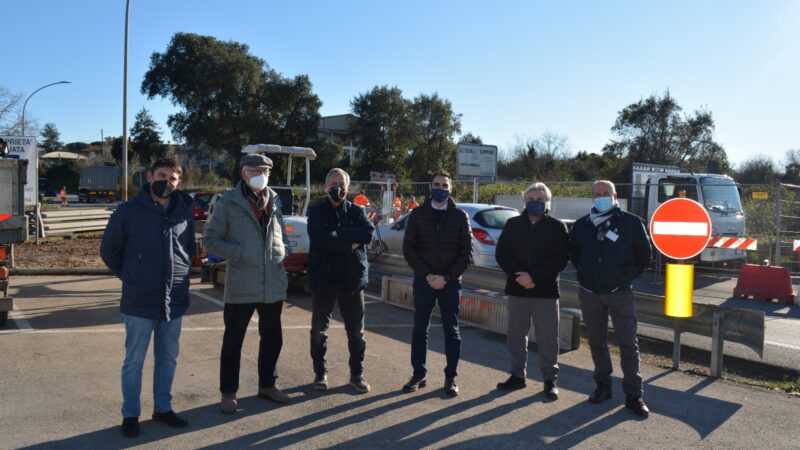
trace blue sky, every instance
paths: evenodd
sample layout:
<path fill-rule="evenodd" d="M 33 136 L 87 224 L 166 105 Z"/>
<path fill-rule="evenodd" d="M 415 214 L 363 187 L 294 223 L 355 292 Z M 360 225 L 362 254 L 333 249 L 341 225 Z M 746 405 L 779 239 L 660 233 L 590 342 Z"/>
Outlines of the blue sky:
<path fill-rule="evenodd" d="M 686 112 L 707 107 L 716 120 L 716 139 L 725 147 L 732 162 L 739 163 L 757 154 L 780 159 L 788 148 L 800 148 L 800 2 L 791 0 L 757 1 L 458 1 L 382 1 L 131 0 L 129 47 L 129 127 L 141 107 L 149 109 L 169 141 L 173 139 L 165 123 L 174 108 L 167 100 L 147 99 L 138 92 L 152 53 L 164 51 L 174 32 L 191 32 L 249 44 L 252 53 L 286 76 L 308 74 L 323 104 L 323 116 L 349 112 L 351 98 L 381 84 L 398 86 L 408 98 L 435 91 L 452 102 L 455 111 L 462 114 L 462 129 L 481 136 L 485 143 L 507 148 L 517 140 L 549 130 L 567 136 L 573 150 L 599 152 L 611 136 L 610 129 L 619 110 L 643 97 L 669 90 Z M 31 98 L 25 114 L 57 125 L 64 142 L 99 140 L 101 128 L 106 135 L 122 135 L 122 99 L 124 0 L 0 0 L 4 18 L 0 49 L 4 62 L 0 85 L 26 96 L 45 83 L 68 79 L 72 84 L 49 87 Z"/>

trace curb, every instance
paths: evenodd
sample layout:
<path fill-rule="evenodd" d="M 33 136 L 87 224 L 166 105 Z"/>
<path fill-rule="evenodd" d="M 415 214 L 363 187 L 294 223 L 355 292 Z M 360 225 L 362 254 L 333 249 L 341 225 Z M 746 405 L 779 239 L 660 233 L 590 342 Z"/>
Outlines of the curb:
<path fill-rule="evenodd" d="M 113 276 L 114 274 L 108 268 L 85 268 L 63 269 L 45 269 L 23 268 L 10 268 L 10 275 L 29 276 L 76 276 L 99 275 L 106 275 Z M 191 267 L 191 275 L 198 275 L 202 272 L 199 267 Z"/>

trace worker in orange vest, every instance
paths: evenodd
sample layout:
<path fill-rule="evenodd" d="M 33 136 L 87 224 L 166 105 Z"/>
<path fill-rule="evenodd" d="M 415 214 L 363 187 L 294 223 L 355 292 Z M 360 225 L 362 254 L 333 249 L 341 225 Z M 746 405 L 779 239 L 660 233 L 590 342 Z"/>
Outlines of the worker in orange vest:
<path fill-rule="evenodd" d="M 67 198 L 67 194 L 66 187 L 64 186 L 60 189 L 59 193 L 62 206 L 67 206 L 68 203 Z"/>
<path fill-rule="evenodd" d="M 409 212 L 419 206 L 419 205 L 416 201 L 414 196 L 412 194 L 407 205 L 407 211 Z"/>
<path fill-rule="evenodd" d="M 353 199 L 353 203 L 360 206 L 365 207 L 370 205 L 370 202 L 368 198 L 365 194 L 363 190 L 358 193 L 358 195 Z"/>

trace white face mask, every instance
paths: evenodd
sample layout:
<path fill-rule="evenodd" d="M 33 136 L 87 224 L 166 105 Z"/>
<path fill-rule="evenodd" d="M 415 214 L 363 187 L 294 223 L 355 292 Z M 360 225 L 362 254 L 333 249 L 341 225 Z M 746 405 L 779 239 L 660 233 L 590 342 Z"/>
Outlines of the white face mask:
<path fill-rule="evenodd" d="M 256 191 L 260 191 L 266 188 L 268 183 L 268 176 L 263 174 L 259 174 L 259 175 L 252 177 L 248 180 L 248 185 Z"/>

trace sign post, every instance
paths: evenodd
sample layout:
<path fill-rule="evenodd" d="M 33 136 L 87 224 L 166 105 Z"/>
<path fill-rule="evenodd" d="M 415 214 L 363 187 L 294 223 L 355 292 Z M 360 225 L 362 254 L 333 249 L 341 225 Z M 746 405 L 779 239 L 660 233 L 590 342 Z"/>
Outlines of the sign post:
<path fill-rule="evenodd" d="M 712 228 L 710 218 L 705 208 L 696 201 L 684 198 L 677 198 L 665 202 L 656 209 L 650 221 L 650 234 L 656 248 L 667 257 L 678 260 L 690 259 L 700 254 L 710 241 Z M 666 273 L 665 296 L 665 315 L 675 319 L 673 355 L 673 370 L 678 370 L 680 357 L 680 318 L 692 317 L 692 301 L 694 264 L 676 264 L 668 263 Z"/>

